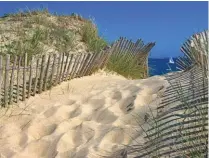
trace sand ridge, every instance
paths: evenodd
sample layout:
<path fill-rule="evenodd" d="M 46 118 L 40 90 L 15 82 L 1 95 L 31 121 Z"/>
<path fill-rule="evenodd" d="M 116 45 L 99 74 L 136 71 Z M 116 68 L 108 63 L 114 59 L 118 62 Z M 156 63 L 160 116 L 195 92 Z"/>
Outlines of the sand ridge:
<path fill-rule="evenodd" d="M 140 80 L 128 80 L 120 76 L 103 74 L 99 73 L 94 75 L 80 78 L 65 82 L 49 91 L 43 93 L 29 99 L 24 103 L 16 105 L 9 109 L 1 109 L 0 114 L 0 157 L 23 158 L 85 158 L 114 157 L 115 151 L 119 157 L 123 155 L 125 146 L 129 144 L 142 133 L 135 129 L 140 127 L 136 126 L 139 122 L 144 123 L 144 116 L 148 109 L 147 105 L 156 100 L 158 92 L 164 90 L 167 84 L 163 77 L 158 76 Z"/>

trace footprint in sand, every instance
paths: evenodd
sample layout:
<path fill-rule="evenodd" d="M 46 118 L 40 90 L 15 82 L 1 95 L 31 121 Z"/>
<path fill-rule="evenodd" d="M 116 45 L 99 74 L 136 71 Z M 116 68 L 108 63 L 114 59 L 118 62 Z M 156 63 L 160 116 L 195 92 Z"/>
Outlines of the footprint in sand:
<path fill-rule="evenodd" d="M 42 119 L 41 121 L 39 120 L 35 120 L 37 121 L 32 122 L 28 129 L 28 135 L 29 135 L 35 139 L 39 139 L 44 136 L 49 135 L 53 133 L 57 126 L 55 123 L 51 123 L 50 121 L 46 119 Z"/>
<path fill-rule="evenodd" d="M 96 123 L 109 124 L 115 121 L 118 117 L 114 115 L 115 114 L 107 109 L 103 109 L 103 110 L 96 111 L 93 115 L 93 117 L 92 117 L 94 121 L 98 122 Z"/>
<path fill-rule="evenodd" d="M 122 97 L 122 95 L 120 91 L 116 91 L 112 92 L 111 98 L 114 100 L 120 100 Z"/>
<path fill-rule="evenodd" d="M 76 148 L 72 148 L 72 149 L 65 152 L 58 153 L 55 158 L 75 158 L 77 152 Z"/>
<path fill-rule="evenodd" d="M 137 98 L 135 97 L 137 96 L 133 95 L 131 96 L 130 96 L 123 100 L 119 103 L 119 107 L 124 114 L 126 114 L 133 110 L 134 108 L 134 100 Z"/>
<path fill-rule="evenodd" d="M 57 106 L 56 108 L 52 108 L 48 110 L 44 113 L 45 116 L 49 116 L 55 120 L 56 122 L 60 122 L 64 120 L 76 117 L 81 114 L 82 111 L 81 110 L 79 107 L 79 105 L 75 104 L 73 105 L 67 105 Z"/>
<path fill-rule="evenodd" d="M 14 135 L 13 135 L 7 139 L 9 144 L 11 145 L 9 145 L 10 147 L 21 148 L 22 147 L 27 143 L 28 137 L 24 132 L 20 132 L 22 133 L 18 133 Z"/>
<path fill-rule="evenodd" d="M 59 106 L 54 106 L 50 108 L 43 113 L 46 118 L 47 118 L 55 114 L 56 111 L 58 110 Z"/>
<path fill-rule="evenodd" d="M 90 104 L 92 109 L 94 110 L 99 109 L 103 107 L 105 103 L 105 100 L 102 98 L 90 98 L 92 99 L 88 100 L 88 104 Z"/>
<path fill-rule="evenodd" d="M 34 141 L 28 144 L 28 145 L 24 150 L 22 153 L 20 153 L 14 157 L 16 158 L 20 157 L 24 157 L 24 155 L 29 155 L 34 158 L 38 158 L 43 157 L 47 158 L 51 157 L 55 157 L 56 153 L 57 154 L 56 150 L 52 150 L 55 149 L 56 146 L 57 145 L 49 141 L 43 140 L 36 140 L 38 141 Z"/>
<path fill-rule="evenodd" d="M 71 129 L 66 132 L 60 139 L 57 145 L 57 151 L 63 153 L 61 152 L 65 152 L 69 150 L 73 150 L 71 149 L 77 147 L 83 143 L 82 134 L 80 127 L 75 128 L 77 129 Z"/>

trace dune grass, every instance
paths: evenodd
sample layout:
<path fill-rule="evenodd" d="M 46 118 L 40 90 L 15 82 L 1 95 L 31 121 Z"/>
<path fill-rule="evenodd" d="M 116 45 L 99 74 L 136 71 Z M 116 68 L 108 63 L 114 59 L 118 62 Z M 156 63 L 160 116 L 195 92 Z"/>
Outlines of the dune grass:
<path fill-rule="evenodd" d="M 124 52 L 119 55 L 116 53 L 117 54 L 112 54 L 109 59 L 106 66 L 107 72 L 108 70 L 116 72 L 118 74 L 130 79 L 138 79 L 143 78 L 144 72 L 144 67 L 138 64 L 138 60 L 134 57 L 136 56 L 129 56 L 131 55 L 127 52 Z"/>
<path fill-rule="evenodd" d="M 94 52 L 98 53 L 99 52 L 107 46 L 107 43 L 103 38 L 99 37 L 97 28 L 95 27 L 93 23 L 89 22 L 85 23 L 81 29 L 82 41 L 87 44 L 88 48 L 90 52 Z"/>
<path fill-rule="evenodd" d="M 75 33 L 71 30 L 65 27 L 61 27 L 51 20 L 47 18 L 50 15 L 47 9 L 32 10 L 31 12 L 29 9 L 26 11 L 22 11 L 15 14 L 4 16 L 4 18 L 8 17 L 14 19 L 19 20 L 22 22 L 20 24 L 15 27 L 10 31 L 15 32 L 16 36 L 16 38 L 2 46 L 1 47 L 1 55 L 9 54 L 14 55 L 22 55 L 26 53 L 28 54 L 28 59 L 30 60 L 33 55 L 42 55 L 43 53 L 47 53 L 47 52 L 50 47 L 52 48 L 57 52 L 66 52 L 66 53 L 74 49 L 75 47 Z M 17 19 L 19 18 L 25 18 L 23 19 Z"/>

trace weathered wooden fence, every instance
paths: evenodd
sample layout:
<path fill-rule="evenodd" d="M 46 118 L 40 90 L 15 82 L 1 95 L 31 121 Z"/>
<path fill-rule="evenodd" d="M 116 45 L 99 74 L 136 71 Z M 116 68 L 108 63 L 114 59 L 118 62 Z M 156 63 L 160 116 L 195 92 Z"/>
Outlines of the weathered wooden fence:
<path fill-rule="evenodd" d="M 178 61 L 179 66 L 181 67 L 183 71 L 165 76 L 170 85 L 161 97 L 161 101 L 156 111 L 153 111 L 156 115 L 150 118 L 149 127 L 145 131 L 145 135 L 146 142 L 141 145 L 134 146 L 127 152 L 130 154 L 137 155 L 136 158 L 189 158 L 191 157 L 206 158 L 208 151 L 208 47 L 208 32 L 199 33 L 199 37 L 195 36 L 190 40 L 187 41 L 182 47 L 183 53 L 186 55 Z M 193 41 L 195 45 L 191 45 Z"/>
<path fill-rule="evenodd" d="M 147 60 L 144 60 L 148 57 L 148 53 L 155 44 L 153 43 L 144 44 L 140 38 L 135 44 L 132 41 L 125 38 L 121 38 L 113 43 L 111 47 L 98 53 L 90 53 L 74 54 L 62 53 L 46 55 L 42 55 L 41 57 L 37 57 L 33 56 L 29 59 L 27 55 L 21 56 L 12 56 L 8 55 L 4 56 L 0 56 L 0 105 L 5 107 L 13 102 L 18 103 L 19 101 L 23 101 L 32 96 L 43 91 L 47 90 L 60 83 L 67 80 L 92 74 L 96 70 L 105 66 L 108 61 L 110 56 L 113 54 L 119 55 L 123 53 L 127 53 L 139 59 L 139 64 L 145 64 Z"/>
<path fill-rule="evenodd" d="M 100 68 L 104 67 L 105 63 L 108 53 L 107 51 L 101 51 L 100 53 L 96 53 L 70 54 L 62 53 L 56 54 L 44 55 L 38 58 L 32 57 L 31 61 L 27 59 L 27 53 L 23 56 L 12 56 L 8 55 L 4 56 L 0 56 L 0 105 L 5 107 L 9 104 L 11 104 L 14 102 L 18 103 L 20 100 L 23 101 L 27 98 L 41 92 L 49 89 L 53 86 L 55 86 L 63 81 L 69 80 L 74 78 L 92 74 L 96 70 Z"/>
<path fill-rule="evenodd" d="M 119 56 L 126 53 L 127 54 L 131 57 L 133 57 L 137 59 L 138 60 L 138 64 L 142 66 L 143 67 L 145 71 L 144 72 L 144 78 L 148 77 L 149 75 L 148 62 L 148 58 L 150 51 L 155 45 L 155 44 L 156 43 L 152 42 L 145 44 L 144 43 L 142 40 L 143 39 L 138 39 L 135 43 L 128 39 L 124 37 L 120 37 L 117 41 L 113 43 L 111 52 L 109 55 L 109 56 L 114 55 Z"/>
<path fill-rule="evenodd" d="M 190 157 L 194 156 L 203 158 L 206 157 L 207 152 L 208 136 L 208 84 L 207 79 L 203 77 L 202 71 L 198 67 L 194 67 L 186 72 L 180 72 L 182 73 L 166 76 L 171 86 L 167 89 L 162 97 L 162 101 L 157 110 L 157 117 L 151 118 L 150 127 L 146 132 L 146 143 L 142 146 L 138 146 L 130 150 L 129 153 L 130 154 L 136 151 L 138 156 L 135 158 L 152 158 L 156 157 L 163 158 L 170 157 L 168 158 L 179 157 Z"/>

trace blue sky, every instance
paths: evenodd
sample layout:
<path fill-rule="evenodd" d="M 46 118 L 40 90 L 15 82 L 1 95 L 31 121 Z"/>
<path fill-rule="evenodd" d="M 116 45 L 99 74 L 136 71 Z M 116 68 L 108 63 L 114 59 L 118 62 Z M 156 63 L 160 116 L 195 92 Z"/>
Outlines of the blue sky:
<path fill-rule="evenodd" d="M 19 9 L 24 9 L 27 7 L 31 9 L 39 8 L 43 6 L 48 8 L 50 12 L 56 12 L 59 14 L 71 14 L 72 12 L 80 14 L 85 18 L 94 17 L 101 35 L 105 37 L 109 41 L 113 41 L 122 36 L 124 36 L 130 39 L 135 40 L 141 37 L 146 42 L 156 42 L 156 46 L 151 50 L 151 57 L 158 58 L 174 56 L 178 56 L 181 54 L 180 47 L 184 41 L 194 33 L 208 29 L 208 2 L 150 2 L 152 1 L 144 2 L 77 2 L 40 2 L 0 2 L 0 16 L 6 13 L 16 12 Z"/>

